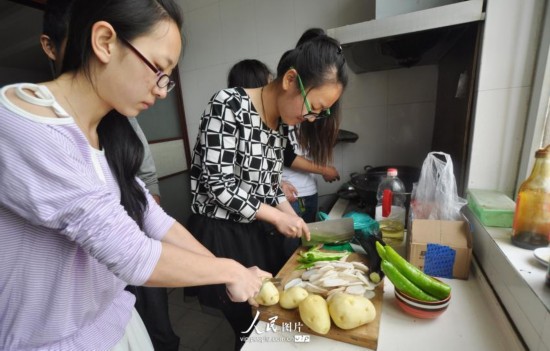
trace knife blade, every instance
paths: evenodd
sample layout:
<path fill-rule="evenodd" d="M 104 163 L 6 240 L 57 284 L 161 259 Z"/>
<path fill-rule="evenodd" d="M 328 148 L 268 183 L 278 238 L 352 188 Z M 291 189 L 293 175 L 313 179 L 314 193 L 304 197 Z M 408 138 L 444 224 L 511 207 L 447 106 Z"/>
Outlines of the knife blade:
<path fill-rule="evenodd" d="M 323 221 L 310 223 L 307 224 L 311 234 L 311 240 L 307 242 L 303 236 L 302 239 L 302 244 L 307 245 L 312 245 L 320 243 L 328 243 L 332 244 L 337 243 L 342 243 L 350 241 L 354 237 L 355 233 L 354 226 L 352 218 L 341 218 L 339 219 L 328 219 Z"/>

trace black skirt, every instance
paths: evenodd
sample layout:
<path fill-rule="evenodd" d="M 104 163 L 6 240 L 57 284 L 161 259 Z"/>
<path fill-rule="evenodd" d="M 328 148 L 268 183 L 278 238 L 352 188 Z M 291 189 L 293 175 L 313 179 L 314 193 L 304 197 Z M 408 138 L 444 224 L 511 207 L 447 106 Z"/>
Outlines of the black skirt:
<path fill-rule="evenodd" d="M 282 267 L 288 258 L 284 252 L 284 236 L 276 231 L 275 227 L 268 223 L 260 221 L 256 221 L 249 223 L 240 223 L 219 219 L 214 219 L 201 215 L 193 214 L 189 220 L 187 228 L 196 238 L 216 256 L 234 259 L 246 267 L 257 266 L 261 269 L 268 271 L 275 276 Z"/>
<path fill-rule="evenodd" d="M 250 223 L 238 223 L 227 220 L 215 219 L 200 215 L 194 214 L 189 218 L 187 229 L 207 248 L 216 256 L 234 259 L 246 267 L 257 266 L 261 269 L 270 272 L 275 276 L 289 257 L 284 252 L 284 236 L 276 231 L 273 226 L 265 222 L 257 221 Z M 250 334 L 245 332 L 251 325 L 253 318 L 250 305 L 246 302 L 240 303 L 233 303 L 227 295 L 225 285 L 217 285 L 199 286 L 196 290 L 200 303 L 204 305 L 220 309 L 224 314 L 234 330 L 236 338 Z"/>

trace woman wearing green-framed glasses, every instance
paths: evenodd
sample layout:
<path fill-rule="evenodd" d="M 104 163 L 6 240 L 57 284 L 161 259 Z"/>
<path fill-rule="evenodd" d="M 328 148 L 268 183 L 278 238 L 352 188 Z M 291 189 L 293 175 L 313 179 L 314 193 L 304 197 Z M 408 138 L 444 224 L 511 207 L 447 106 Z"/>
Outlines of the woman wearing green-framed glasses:
<path fill-rule="evenodd" d="M 218 257 L 230 257 L 242 263 L 251 264 L 276 274 L 285 262 L 283 247 L 284 238 L 310 237 L 310 233 L 303 219 L 296 214 L 286 199 L 280 186 L 284 151 L 287 141 L 282 127 L 300 125 L 297 139 L 304 150 L 308 150 L 307 156 L 318 165 L 327 165 L 331 160 L 338 127 L 338 112 L 337 103 L 347 83 L 345 60 L 338 42 L 324 34 L 308 41 L 286 54 L 278 65 L 277 78 L 266 86 L 253 89 L 232 88 L 219 91 L 210 100 L 202 116 L 191 167 L 192 215 L 188 222 L 188 229 Z M 235 332 L 237 350 L 242 345 L 240 340 L 250 332 L 253 320 L 250 305 L 230 302 L 223 285 L 199 288 L 198 295 L 202 303 L 222 309 Z"/>

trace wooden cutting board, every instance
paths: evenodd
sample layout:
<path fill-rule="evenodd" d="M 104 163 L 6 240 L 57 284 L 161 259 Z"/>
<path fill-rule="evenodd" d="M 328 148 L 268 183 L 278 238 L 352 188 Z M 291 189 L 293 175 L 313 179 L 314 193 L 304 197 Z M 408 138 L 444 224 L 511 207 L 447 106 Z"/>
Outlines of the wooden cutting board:
<path fill-rule="evenodd" d="M 317 335 L 332 339 L 357 345 L 375 350 L 377 349 L 380 322 L 380 318 L 382 310 L 383 292 L 383 282 L 376 287 L 375 291 L 376 295 L 371 301 L 376 309 L 376 318 L 371 322 L 367 324 L 351 330 L 345 330 L 341 329 L 332 323 L 330 331 L 324 335 L 319 334 L 310 329 L 301 321 L 298 309 L 290 310 L 283 309 L 277 304 L 273 306 L 261 306 L 257 308 L 253 308 L 253 315 L 256 315 L 256 310 L 260 311 L 259 319 L 265 322 L 272 323 L 273 317 L 277 317 L 274 323 L 280 326 L 284 324 L 292 323 L 292 325 L 297 322 L 301 322 L 301 332 Z M 286 283 L 291 280 L 301 276 L 304 270 L 295 270 L 299 264 L 297 260 L 300 251 L 307 251 L 307 247 L 300 247 L 290 258 L 276 276 L 277 277 L 283 279 L 279 288 L 281 292 Z M 357 253 L 353 253 L 348 256 L 347 261 L 357 261 L 365 263 L 368 261 L 365 256 Z"/>

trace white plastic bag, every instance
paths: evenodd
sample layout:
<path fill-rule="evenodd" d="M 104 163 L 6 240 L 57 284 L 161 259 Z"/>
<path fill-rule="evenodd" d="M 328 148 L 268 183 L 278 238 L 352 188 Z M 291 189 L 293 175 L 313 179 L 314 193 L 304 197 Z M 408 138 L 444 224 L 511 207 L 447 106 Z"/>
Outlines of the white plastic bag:
<path fill-rule="evenodd" d="M 468 201 L 458 196 L 456 182 L 453 171 L 453 164 L 450 155 L 442 152 L 430 152 L 423 163 L 420 178 L 413 190 L 411 198 L 411 205 L 415 219 L 450 220 L 461 220 L 460 210 Z M 444 160 L 438 157 L 438 155 L 444 158 Z"/>

